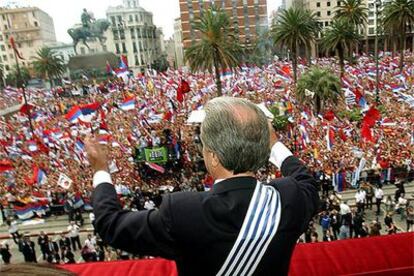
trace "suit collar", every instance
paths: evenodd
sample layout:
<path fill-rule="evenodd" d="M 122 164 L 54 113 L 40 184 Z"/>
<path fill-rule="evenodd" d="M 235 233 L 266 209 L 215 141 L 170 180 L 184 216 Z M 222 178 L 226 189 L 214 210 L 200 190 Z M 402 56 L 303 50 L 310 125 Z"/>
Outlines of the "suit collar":
<path fill-rule="evenodd" d="M 229 178 L 213 185 L 213 190 L 212 188 L 213 193 L 218 194 L 234 190 L 245 189 L 254 189 L 256 184 L 257 184 L 257 180 L 253 177 L 244 176 L 242 177 L 235 177 Z"/>

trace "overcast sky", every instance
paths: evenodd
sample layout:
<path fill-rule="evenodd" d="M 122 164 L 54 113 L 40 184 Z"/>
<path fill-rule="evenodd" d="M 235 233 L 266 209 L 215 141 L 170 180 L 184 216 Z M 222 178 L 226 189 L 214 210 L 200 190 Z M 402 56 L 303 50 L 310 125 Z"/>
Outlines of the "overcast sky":
<path fill-rule="evenodd" d="M 104 18 L 108 7 L 122 4 L 123 0 L 0 0 L 0 4 L 3 5 L 8 2 L 39 7 L 53 17 L 57 38 L 57 40 L 63 42 L 71 42 L 71 39 L 67 33 L 67 30 L 75 24 L 80 22 L 80 18 L 83 8 L 86 8 L 94 14 L 96 18 Z M 145 9 L 153 13 L 154 18 L 154 22 L 158 27 L 162 27 L 165 37 L 168 38 L 172 36 L 174 19 L 179 17 L 179 0 L 140 0 L 140 5 Z M 269 13 L 277 8 L 280 4 L 282 0 L 268 0 L 268 11 Z"/>

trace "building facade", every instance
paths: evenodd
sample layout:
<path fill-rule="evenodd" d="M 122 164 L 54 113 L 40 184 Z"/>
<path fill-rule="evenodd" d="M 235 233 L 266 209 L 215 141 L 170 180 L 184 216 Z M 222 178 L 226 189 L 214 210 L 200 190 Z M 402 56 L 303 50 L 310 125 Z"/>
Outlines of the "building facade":
<path fill-rule="evenodd" d="M 45 12 L 35 7 L 18 7 L 16 8 L 0 8 L 0 63 L 3 67 L 6 75 L 11 71 L 15 64 L 14 52 L 9 42 L 10 37 L 13 36 L 20 54 L 25 58 L 21 62 L 21 66 L 29 66 L 36 55 L 36 52 L 46 44 L 56 42 L 56 38 L 53 19 Z"/>
<path fill-rule="evenodd" d="M 53 51 L 54 51 L 56 55 L 61 57 L 64 62 L 65 66 L 69 62 L 70 58 L 76 55 L 75 50 L 74 52 L 73 44 L 69 43 L 70 44 L 59 42 L 55 42 L 53 43 L 49 43 L 45 45 Z"/>
<path fill-rule="evenodd" d="M 183 43 L 185 49 L 197 41 L 197 36 L 196 32 L 192 27 L 192 22 L 196 21 L 208 7 L 214 4 L 218 7 L 220 7 L 230 16 L 231 22 L 234 22 L 234 28 L 239 37 L 241 43 L 248 46 L 252 45 L 259 35 L 261 33 L 268 27 L 267 0 L 211 0 L 207 1 L 203 0 L 179 0 L 181 16 Z"/>
<path fill-rule="evenodd" d="M 152 13 L 145 10 L 139 6 L 139 0 L 124 0 L 123 6 L 109 7 L 106 14 L 111 26 L 108 31 L 106 44 L 108 51 L 113 52 L 119 56 L 123 55 L 127 56 L 130 69 L 136 72 L 140 72 L 150 67 L 155 60 L 160 57 L 162 53 L 161 48 L 161 31 L 154 25 Z"/>
<path fill-rule="evenodd" d="M 178 69 L 179 68 L 183 66 L 184 66 L 184 53 L 183 44 L 182 27 L 181 18 L 176 18 L 174 24 L 174 32 L 173 37 L 174 41 L 175 59 L 175 63 Z"/>

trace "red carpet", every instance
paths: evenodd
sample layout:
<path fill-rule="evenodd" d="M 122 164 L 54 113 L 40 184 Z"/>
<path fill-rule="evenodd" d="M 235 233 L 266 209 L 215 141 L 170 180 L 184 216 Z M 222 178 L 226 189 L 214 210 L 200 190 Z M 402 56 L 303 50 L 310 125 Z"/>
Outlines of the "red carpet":
<path fill-rule="evenodd" d="M 330 275 L 367 275 L 390 276 L 410 276 L 414 275 L 414 233 L 405 233 L 396 235 L 371 238 L 357 239 L 325 243 L 307 244 L 299 244 L 295 249 L 291 264 L 289 276 Z M 125 261 L 68 265 L 62 267 L 83 276 L 111 276 L 115 275 L 136 276 L 175 276 L 177 274 L 174 262 L 161 259 L 156 259 L 152 260 L 132 261 Z"/>

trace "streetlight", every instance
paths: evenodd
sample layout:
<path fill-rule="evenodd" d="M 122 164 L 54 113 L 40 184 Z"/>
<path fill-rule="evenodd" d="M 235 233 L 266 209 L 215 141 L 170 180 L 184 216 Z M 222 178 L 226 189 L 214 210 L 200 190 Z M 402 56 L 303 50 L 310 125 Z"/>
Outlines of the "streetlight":
<path fill-rule="evenodd" d="M 375 50 L 376 68 L 376 86 L 375 90 L 376 94 L 376 102 L 378 105 L 380 101 L 379 92 L 379 64 L 378 45 L 378 7 L 382 6 L 381 5 L 381 0 L 376 0 L 375 5 L 376 22 L 375 39 Z"/>

